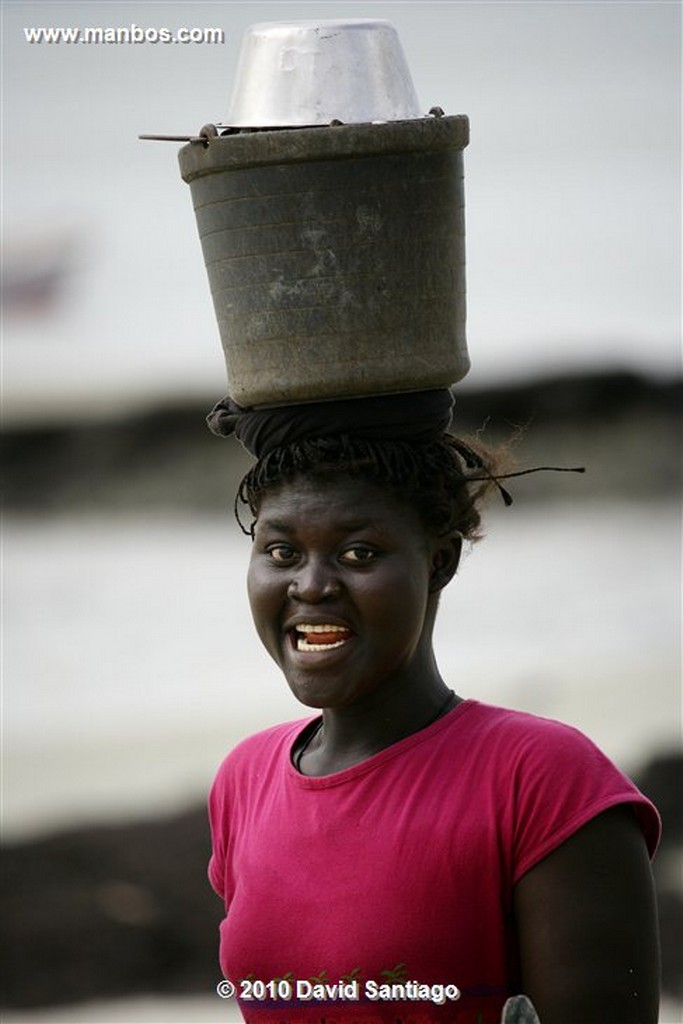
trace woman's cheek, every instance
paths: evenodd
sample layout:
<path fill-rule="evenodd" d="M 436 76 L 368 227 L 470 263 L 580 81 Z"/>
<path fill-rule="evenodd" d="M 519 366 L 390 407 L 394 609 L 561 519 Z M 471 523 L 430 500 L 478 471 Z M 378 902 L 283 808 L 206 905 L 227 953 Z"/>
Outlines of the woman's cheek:
<path fill-rule="evenodd" d="M 270 567 L 264 565 L 258 557 L 253 557 L 247 575 L 247 590 L 252 616 L 258 636 L 271 653 L 274 642 L 279 639 L 281 614 L 283 597 L 286 593 L 286 586 L 283 582 L 281 574 L 274 573 Z"/>

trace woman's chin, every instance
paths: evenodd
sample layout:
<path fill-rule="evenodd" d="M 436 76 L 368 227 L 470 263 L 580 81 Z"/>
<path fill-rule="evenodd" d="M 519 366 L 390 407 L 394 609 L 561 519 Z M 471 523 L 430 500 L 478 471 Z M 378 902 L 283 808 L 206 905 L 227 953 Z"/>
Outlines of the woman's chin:
<path fill-rule="evenodd" d="M 337 705 L 336 689 L 334 686 L 325 686 L 320 680 L 309 680 L 291 679 L 287 679 L 290 690 L 297 701 L 306 707 L 319 710 Z"/>

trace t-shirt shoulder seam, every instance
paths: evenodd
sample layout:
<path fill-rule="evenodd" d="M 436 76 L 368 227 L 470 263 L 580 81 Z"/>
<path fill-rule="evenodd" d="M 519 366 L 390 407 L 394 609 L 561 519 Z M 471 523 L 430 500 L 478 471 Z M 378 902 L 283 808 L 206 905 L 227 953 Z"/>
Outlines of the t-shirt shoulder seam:
<path fill-rule="evenodd" d="M 586 824 L 603 812 L 617 806 L 628 804 L 635 806 L 649 804 L 646 798 L 636 790 L 624 789 L 618 792 L 604 795 L 590 804 L 581 808 L 567 821 L 563 822 L 561 826 L 536 849 L 524 857 L 513 873 L 512 881 L 515 885 L 524 875 Z"/>

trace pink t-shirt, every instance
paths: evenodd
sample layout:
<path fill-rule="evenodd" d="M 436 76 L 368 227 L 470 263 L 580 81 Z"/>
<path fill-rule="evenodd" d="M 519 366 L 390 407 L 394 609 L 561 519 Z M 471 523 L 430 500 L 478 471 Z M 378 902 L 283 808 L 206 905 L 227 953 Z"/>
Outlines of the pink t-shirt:
<path fill-rule="evenodd" d="M 251 998 L 239 1001 L 245 1021 L 273 1024 L 423 1024 L 440 1021 L 455 1024 L 497 1024 L 505 997 L 521 991 L 512 909 L 513 885 L 533 866 L 595 815 L 616 804 L 632 803 L 652 855 L 659 839 L 659 818 L 653 806 L 590 740 L 574 729 L 558 722 L 465 700 L 444 717 L 359 764 L 335 774 L 316 778 L 300 775 L 291 764 L 291 746 L 310 719 L 273 727 L 242 742 L 223 762 L 212 788 L 209 803 L 213 845 L 208 877 L 227 907 L 220 931 L 220 963 L 226 977 Z M 343 989 L 312 988 L 342 982 Z"/>

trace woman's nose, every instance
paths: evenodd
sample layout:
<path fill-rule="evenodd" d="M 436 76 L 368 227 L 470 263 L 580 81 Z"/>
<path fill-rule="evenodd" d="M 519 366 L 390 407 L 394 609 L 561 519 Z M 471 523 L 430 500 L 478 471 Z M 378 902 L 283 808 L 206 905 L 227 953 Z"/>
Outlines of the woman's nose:
<path fill-rule="evenodd" d="M 316 603 L 338 595 L 341 589 L 341 584 L 337 574 L 329 564 L 316 560 L 309 560 L 296 571 L 289 584 L 287 592 L 290 597 L 303 602 Z"/>

